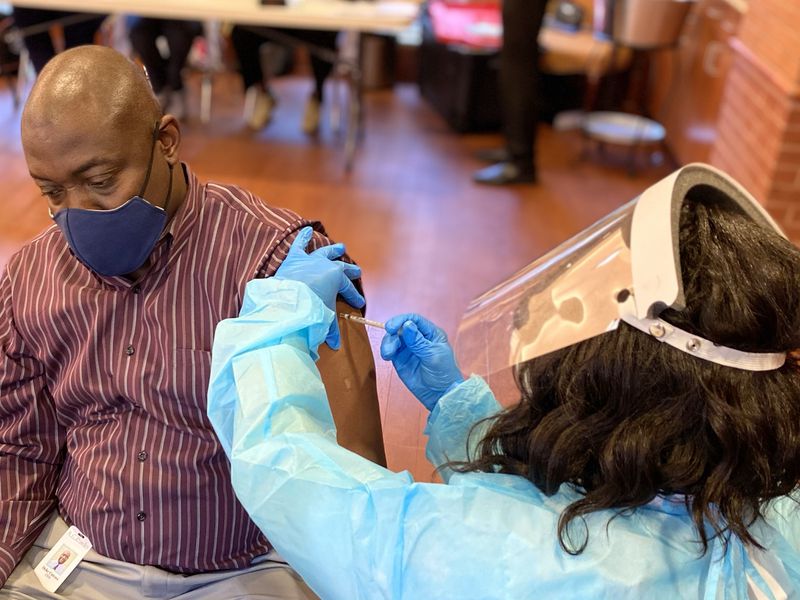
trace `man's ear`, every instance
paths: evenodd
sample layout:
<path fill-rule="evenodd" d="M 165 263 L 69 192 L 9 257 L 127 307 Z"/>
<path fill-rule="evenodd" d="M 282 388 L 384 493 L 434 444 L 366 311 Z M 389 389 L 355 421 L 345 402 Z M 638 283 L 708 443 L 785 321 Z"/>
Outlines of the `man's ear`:
<path fill-rule="evenodd" d="M 168 114 L 161 117 L 158 136 L 158 140 L 162 153 L 170 165 L 176 165 L 179 160 L 179 148 L 181 139 L 180 126 L 178 120 L 173 116 Z"/>

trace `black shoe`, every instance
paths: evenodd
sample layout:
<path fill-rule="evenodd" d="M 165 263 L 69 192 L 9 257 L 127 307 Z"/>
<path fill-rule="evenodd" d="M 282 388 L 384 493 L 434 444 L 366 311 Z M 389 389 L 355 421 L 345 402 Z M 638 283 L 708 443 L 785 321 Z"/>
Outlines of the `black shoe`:
<path fill-rule="evenodd" d="M 508 150 L 504 147 L 500 147 L 498 148 L 485 148 L 475 152 L 475 157 L 480 161 L 492 164 L 494 163 L 505 162 L 511 159 Z"/>
<path fill-rule="evenodd" d="M 511 162 L 501 162 L 474 172 L 473 179 L 476 183 L 491 185 L 503 185 L 523 183 L 536 183 L 536 174 L 533 168 L 523 168 L 516 164 Z"/>

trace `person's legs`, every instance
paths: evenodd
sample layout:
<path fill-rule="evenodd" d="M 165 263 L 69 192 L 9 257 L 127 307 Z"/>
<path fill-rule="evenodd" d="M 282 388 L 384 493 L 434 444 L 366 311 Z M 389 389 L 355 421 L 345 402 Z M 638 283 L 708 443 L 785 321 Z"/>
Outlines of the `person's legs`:
<path fill-rule="evenodd" d="M 260 47 L 265 41 L 265 37 L 256 30 L 249 27 L 237 26 L 232 29 L 231 39 L 238 61 L 245 91 L 245 105 L 244 110 L 246 122 L 251 129 L 258 130 L 266 126 L 271 119 L 272 112 L 275 102 L 266 85 L 260 59 Z"/>
<path fill-rule="evenodd" d="M 503 0 L 503 20 L 504 34 L 501 52 L 499 87 L 503 112 L 503 128 L 506 144 L 507 160 L 477 172 L 474 179 L 480 183 L 499 184 L 535 181 L 535 144 L 540 100 L 538 87 L 539 61 L 538 35 L 543 21 L 546 2 L 542 0 Z"/>
<path fill-rule="evenodd" d="M 320 110 L 325 94 L 325 82 L 333 71 L 334 63 L 330 57 L 321 56 L 311 48 L 309 48 L 309 60 L 311 64 L 311 71 L 314 81 L 314 87 L 308 98 L 303 115 L 303 131 L 308 134 L 315 134 L 319 128 Z M 284 34 L 301 43 L 312 46 L 316 49 L 328 50 L 335 55 L 337 48 L 338 31 L 325 31 L 313 29 L 275 29 L 280 33 Z"/>
<path fill-rule="evenodd" d="M 183 70 L 185 66 L 195 37 L 202 33 L 202 27 L 200 23 L 192 21 L 172 20 L 164 20 L 162 24 L 162 31 L 167 41 L 169 48 L 169 56 L 166 62 L 166 86 L 171 94 L 164 111 L 181 120 L 187 113 L 187 105 L 183 79 Z"/>
<path fill-rule="evenodd" d="M 258 598 L 280 600 L 318 600 L 316 596 L 297 574 L 274 551 L 253 560 L 251 566 L 240 569 L 188 575 L 176 574 L 154 567 L 122 562 L 101 555 L 91 550 L 55 593 L 46 592 L 33 570 L 67 530 L 67 525 L 54 511 L 47 525 L 0 591 L 0 600 L 56 600 L 62 598 L 74 600 L 96 600 L 100 598 L 112 598 L 116 600 L 139 600 L 146 598 L 197 600 Z"/>
<path fill-rule="evenodd" d="M 110 559 L 91 550 L 55 593 L 47 592 L 42 586 L 34 572 L 35 568 L 53 546 L 59 543 L 60 538 L 68 529 L 67 525 L 54 510 L 47 525 L 0 590 L 0 600 L 56 600 L 62 598 L 68 598 L 74 600 L 95 600 L 99 598 L 114 598 L 114 600 L 140 600 L 142 596 L 141 583 L 143 567 Z"/>
<path fill-rule="evenodd" d="M 43 32 L 24 37 L 24 43 L 37 74 L 56 53 L 48 30 Z M 13 13 L 15 25 L 22 29 L 49 22 L 63 17 L 66 13 L 54 11 L 15 7 Z"/>
<path fill-rule="evenodd" d="M 504 41 L 501 53 L 500 86 L 503 106 L 504 131 L 511 160 L 521 164 L 533 164 L 535 148 L 534 148 L 540 100 L 537 87 L 539 75 L 538 61 L 539 57 L 538 35 L 543 19 L 546 2 L 539 0 L 505 0 L 503 6 Z"/>
<path fill-rule="evenodd" d="M 260 129 L 269 122 L 275 102 L 266 82 L 260 59 L 260 47 L 267 39 L 279 44 L 283 42 L 280 37 L 272 41 L 268 32 L 273 31 L 280 36 L 286 35 L 293 40 L 335 52 L 338 32 L 334 31 L 265 29 L 238 26 L 233 29 L 231 38 L 238 59 L 246 93 L 245 104 L 245 116 L 251 128 Z M 323 99 L 325 81 L 333 69 L 333 61 L 317 56 L 313 51 L 310 59 L 314 80 L 314 90 L 306 106 L 303 123 L 303 130 L 308 133 L 313 133 L 317 130 L 319 123 L 320 105 Z"/>
<path fill-rule="evenodd" d="M 334 67 L 334 62 L 328 58 L 321 57 L 309 48 L 310 63 L 314 82 L 314 88 L 306 103 L 303 117 L 302 130 L 309 135 L 318 132 L 322 104 L 324 100 L 324 86 L 325 82 L 332 72 Z M 285 33 L 301 42 L 324 50 L 328 50 L 335 54 L 337 50 L 338 31 L 312 30 L 287 30 Z"/>
<path fill-rule="evenodd" d="M 84 16 L 88 19 L 71 25 L 64 26 L 64 36 L 65 48 L 70 48 L 78 45 L 91 44 L 94 40 L 94 36 L 105 18 L 106 16 L 78 13 L 14 7 L 14 22 L 21 29 L 49 23 L 56 25 L 58 20 L 75 16 Z M 24 37 L 25 46 L 29 53 L 31 61 L 38 73 L 55 54 L 55 50 L 49 30 Z"/>
<path fill-rule="evenodd" d="M 161 94 L 167 82 L 167 62 L 162 56 L 156 44 L 157 37 L 162 34 L 162 22 L 158 19 L 133 17 L 128 21 L 129 35 L 132 48 L 139 57 L 146 68 L 151 85 L 156 95 Z"/>
<path fill-rule="evenodd" d="M 167 574 L 167 583 L 166 596 L 175 600 L 215 600 L 221 598 L 228 600 L 318 600 L 317 596 L 299 576 L 275 551 L 256 559 L 249 568 L 234 571 L 207 573 L 185 577 Z"/>
<path fill-rule="evenodd" d="M 183 89 L 182 71 L 185 65 L 195 37 L 203 31 L 200 24 L 192 21 L 170 20 L 165 20 L 162 25 L 162 31 L 168 42 L 170 55 L 167 62 L 166 81 L 171 90 L 178 91 Z"/>
<path fill-rule="evenodd" d="M 262 71 L 259 52 L 261 46 L 265 41 L 264 37 L 249 27 L 235 26 L 231 33 L 231 40 L 239 65 L 239 70 L 243 80 L 244 89 L 246 90 L 255 85 L 264 86 L 264 75 Z"/>
<path fill-rule="evenodd" d="M 313 52 L 310 52 L 310 61 L 314 82 L 314 89 L 313 94 L 321 103 L 324 99 L 324 83 L 333 71 L 334 63 L 319 56 Z M 335 53 L 337 49 L 337 45 L 338 31 L 308 30 L 298 30 L 296 37 L 301 41 L 312 45 Z"/>
<path fill-rule="evenodd" d="M 82 45 L 94 44 L 97 32 L 106 18 L 106 15 L 95 15 L 91 19 L 92 15 L 88 13 L 84 15 L 87 20 L 83 20 L 75 24 L 64 27 L 64 35 L 65 49 L 67 49 Z M 77 16 L 80 13 L 71 13 Z"/>

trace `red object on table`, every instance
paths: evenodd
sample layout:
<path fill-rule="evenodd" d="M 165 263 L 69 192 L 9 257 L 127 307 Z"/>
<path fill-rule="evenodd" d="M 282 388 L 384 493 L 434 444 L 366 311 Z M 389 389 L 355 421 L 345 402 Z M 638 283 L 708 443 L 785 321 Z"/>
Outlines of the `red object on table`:
<path fill-rule="evenodd" d="M 436 40 L 445 44 L 457 44 L 486 49 L 499 49 L 502 44 L 502 34 L 501 11 L 500 7 L 496 2 L 478 3 L 472 2 L 468 4 L 461 2 L 442 0 L 434 0 L 428 7 Z"/>

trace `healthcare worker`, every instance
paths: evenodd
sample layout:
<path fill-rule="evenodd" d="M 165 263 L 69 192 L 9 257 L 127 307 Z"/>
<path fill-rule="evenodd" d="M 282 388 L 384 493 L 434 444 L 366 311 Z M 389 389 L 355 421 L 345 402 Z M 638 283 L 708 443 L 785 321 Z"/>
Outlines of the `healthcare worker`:
<path fill-rule="evenodd" d="M 274 278 L 250 282 L 240 317 L 220 323 L 215 338 L 208 413 L 230 459 L 236 495 L 279 552 L 323 599 L 654 598 L 732 599 L 795 598 L 800 594 L 800 514 L 794 497 L 800 476 L 800 377 L 795 350 L 800 344 L 800 251 L 783 238 L 773 221 L 739 185 L 711 167 L 690 164 L 477 300 L 468 310 L 459 333 L 460 357 L 481 367 L 489 382 L 502 381 L 503 367 L 513 370 L 522 400 L 503 410 L 482 377 L 463 378 L 443 331 L 417 314 L 389 319 L 380 352 L 429 411 L 427 455 L 448 484 L 415 483 L 407 472 L 393 473 L 337 446 L 333 421 L 313 359 L 335 320 L 332 308 L 338 289 L 348 291 L 346 266 L 295 245 Z"/>

